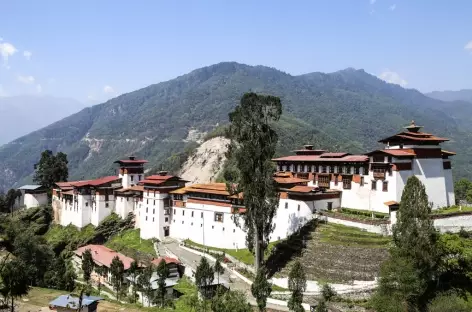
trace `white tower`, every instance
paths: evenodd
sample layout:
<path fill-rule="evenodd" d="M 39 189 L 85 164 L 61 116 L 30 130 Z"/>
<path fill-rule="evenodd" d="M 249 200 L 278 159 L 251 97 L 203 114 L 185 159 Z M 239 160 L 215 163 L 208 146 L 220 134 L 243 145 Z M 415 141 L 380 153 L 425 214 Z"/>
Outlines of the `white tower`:
<path fill-rule="evenodd" d="M 123 188 L 127 188 L 136 185 L 140 181 L 144 179 L 144 164 L 149 161 L 143 160 L 137 160 L 134 156 L 130 156 L 129 159 L 115 161 L 114 163 L 118 163 L 120 165 L 119 170 L 119 177 L 122 178 L 122 184 Z"/>

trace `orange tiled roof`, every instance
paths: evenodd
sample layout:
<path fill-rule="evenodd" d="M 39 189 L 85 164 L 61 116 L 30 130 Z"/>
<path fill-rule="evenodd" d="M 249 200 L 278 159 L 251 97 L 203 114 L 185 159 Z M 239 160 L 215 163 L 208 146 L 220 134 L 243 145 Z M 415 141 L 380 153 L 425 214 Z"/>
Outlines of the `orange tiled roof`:
<path fill-rule="evenodd" d="M 304 179 L 293 177 L 287 177 L 289 178 L 281 177 L 274 177 L 274 181 L 275 179 L 276 183 L 283 184 L 289 184 L 302 183 L 306 183 L 310 181 L 309 179 Z"/>
<path fill-rule="evenodd" d="M 413 157 L 417 155 L 413 149 L 385 149 L 383 150 L 376 150 L 366 154 L 366 155 L 370 155 L 376 153 L 383 153 L 397 157 Z"/>
<path fill-rule="evenodd" d="M 160 262 L 164 260 L 166 263 L 167 264 L 171 263 L 180 264 L 180 261 L 178 259 L 170 257 L 165 256 L 163 257 L 159 257 L 155 259 L 152 260 L 151 263 L 157 266 Z"/>
<path fill-rule="evenodd" d="M 289 189 L 288 191 L 293 192 L 303 193 L 307 193 L 315 191 L 317 188 L 318 187 L 314 187 L 298 185 Z"/>
<path fill-rule="evenodd" d="M 112 182 L 119 179 L 122 179 L 117 176 L 108 176 L 104 177 L 92 180 L 89 180 L 81 182 L 73 182 L 74 184 L 72 185 L 76 187 L 87 186 L 98 186 Z"/>
<path fill-rule="evenodd" d="M 322 158 L 323 154 L 319 155 L 296 155 L 288 156 L 272 159 L 274 161 L 291 161 L 314 162 L 364 162 L 368 161 L 368 157 L 364 155 L 347 155 L 342 157 L 338 157 L 328 158 L 330 157 Z"/>
<path fill-rule="evenodd" d="M 395 201 L 388 201 L 383 203 L 387 206 L 395 205 L 398 205 L 399 203 Z"/>
<path fill-rule="evenodd" d="M 109 268 L 111 264 L 114 257 L 117 256 L 123 263 L 125 270 L 129 269 L 130 265 L 134 261 L 133 259 L 115 251 L 106 247 L 102 245 L 96 245 L 90 244 L 92 245 L 88 245 L 78 248 L 74 253 L 81 257 L 85 250 L 90 249 L 93 261 L 101 265 L 105 266 Z"/>

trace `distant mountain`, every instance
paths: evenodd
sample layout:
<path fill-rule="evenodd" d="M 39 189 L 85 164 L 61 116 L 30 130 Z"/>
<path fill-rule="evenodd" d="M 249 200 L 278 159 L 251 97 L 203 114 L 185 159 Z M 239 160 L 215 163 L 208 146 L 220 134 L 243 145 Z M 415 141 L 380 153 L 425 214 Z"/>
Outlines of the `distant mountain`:
<path fill-rule="evenodd" d="M 2 121 L 0 124 L 0 145 L 7 143 L 19 137 L 44 127 L 52 123 L 81 110 L 85 105 L 74 100 L 70 99 L 47 96 L 16 96 L 12 97 L 0 97 L 0 116 L 2 116 Z"/>
<path fill-rule="evenodd" d="M 60 150 L 68 154 L 71 178 L 92 177 L 114 173 L 113 161 L 131 154 L 148 159 L 150 168 L 177 169 L 184 162 L 189 150 L 196 145 L 190 138 L 228 122 L 228 114 L 237 104 L 244 92 L 251 91 L 280 96 L 284 107 L 284 116 L 277 125 L 280 139 L 278 153 L 283 154 L 310 141 L 320 148 L 356 152 L 365 152 L 380 146 L 376 141 L 399 131 L 413 119 L 425 127 L 425 131 L 452 139 L 444 147 L 457 152 L 454 175 L 472 177 L 472 164 L 466 156 L 472 153 L 472 123 L 465 122 L 444 109 L 446 103 L 426 96 L 416 90 L 405 89 L 397 85 L 387 83 L 361 70 L 349 69 L 327 74 L 315 73 L 293 76 L 273 68 L 226 62 L 198 69 L 169 81 L 149 86 L 88 108 L 14 141 L 0 148 L 0 187 L 7 188 L 16 183 L 26 182 L 33 172 L 33 166 L 43 149 Z"/>
<path fill-rule="evenodd" d="M 461 89 L 463 90 L 453 91 L 435 91 L 428 93 L 426 93 L 426 95 L 432 98 L 444 101 L 466 101 L 472 103 L 472 89 Z"/>

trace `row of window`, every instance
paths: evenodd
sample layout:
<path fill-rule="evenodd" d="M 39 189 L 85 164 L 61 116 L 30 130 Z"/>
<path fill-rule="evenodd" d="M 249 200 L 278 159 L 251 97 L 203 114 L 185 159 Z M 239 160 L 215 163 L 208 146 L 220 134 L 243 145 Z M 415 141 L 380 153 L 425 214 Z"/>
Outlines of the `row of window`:
<path fill-rule="evenodd" d="M 138 181 L 141 181 L 142 179 L 142 175 L 138 175 Z M 130 178 L 130 179 L 133 183 L 134 179 L 134 175 L 131 175 Z"/>
<path fill-rule="evenodd" d="M 214 221 L 217 222 L 223 222 L 223 219 L 224 213 L 219 212 L 215 212 L 214 215 Z M 204 212 L 200 212 L 200 218 L 203 218 L 204 216 Z M 191 211 L 191 216 L 193 219 L 195 211 Z M 185 209 L 183 209 L 182 212 L 182 216 L 185 216 Z M 177 213 L 175 207 L 174 209 L 174 216 Z M 175 220 L 174 221 L 175 223 Z"/>
<path fill-rule="evenodd" d="M 362 175 L 368 175 L 369 171 L 368 166 L 344 166 L 312 165 L 291 165 L 278 165 L 278 171 L 284 171 L 288 170 L 294 172 L 306 173 L 310 172 L 315 173 L 332 173 L 353 174 L 360 174 L 362 168 Z"/>
<path fill-rule="evenodd" d="M 169 222 L 169 218 L 167 217 L 165 217 L 165 222 Z M 146 216 L 145 219 L 145 221 L 148 221 L 148 216 Z M 155 220 L 154 216 L 153 218 L 152 216 L 152 222 L 156 221 Z M 175 223 L 175 220 L 174 221 Z"/>
<path fill-rule="evenodd" d="M 225 227 L 222 227 L 222 231 L 225 231 Z M 185 224 L 184 221 L 181 221 L 181 224 Z M 195 225 L 193 224 L 195 223 L 191 222 L 191 226 Z M 216 226 L 212 225 L 212 229 L 216 228 L 214 227 Z M 200 227 L 203 227 L 203 224 L 200 224 Z M 233 229 L 233 233 L 235 233 L 235 229 Z M 173 220 L 174 223 L 176 223 L 176 220 Z"/>

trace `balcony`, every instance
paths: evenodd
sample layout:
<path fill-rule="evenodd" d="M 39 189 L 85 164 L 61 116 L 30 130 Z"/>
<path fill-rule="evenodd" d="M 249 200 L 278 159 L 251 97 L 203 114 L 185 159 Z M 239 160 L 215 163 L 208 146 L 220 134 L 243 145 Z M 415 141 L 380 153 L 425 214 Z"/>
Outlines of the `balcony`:
<path fill-rule="evenodd" d="M 385 179 L 386 176 L 386 172 L 384 171 L 375 171 L 374 169 L 373 175 L 374 179 Z"/>

